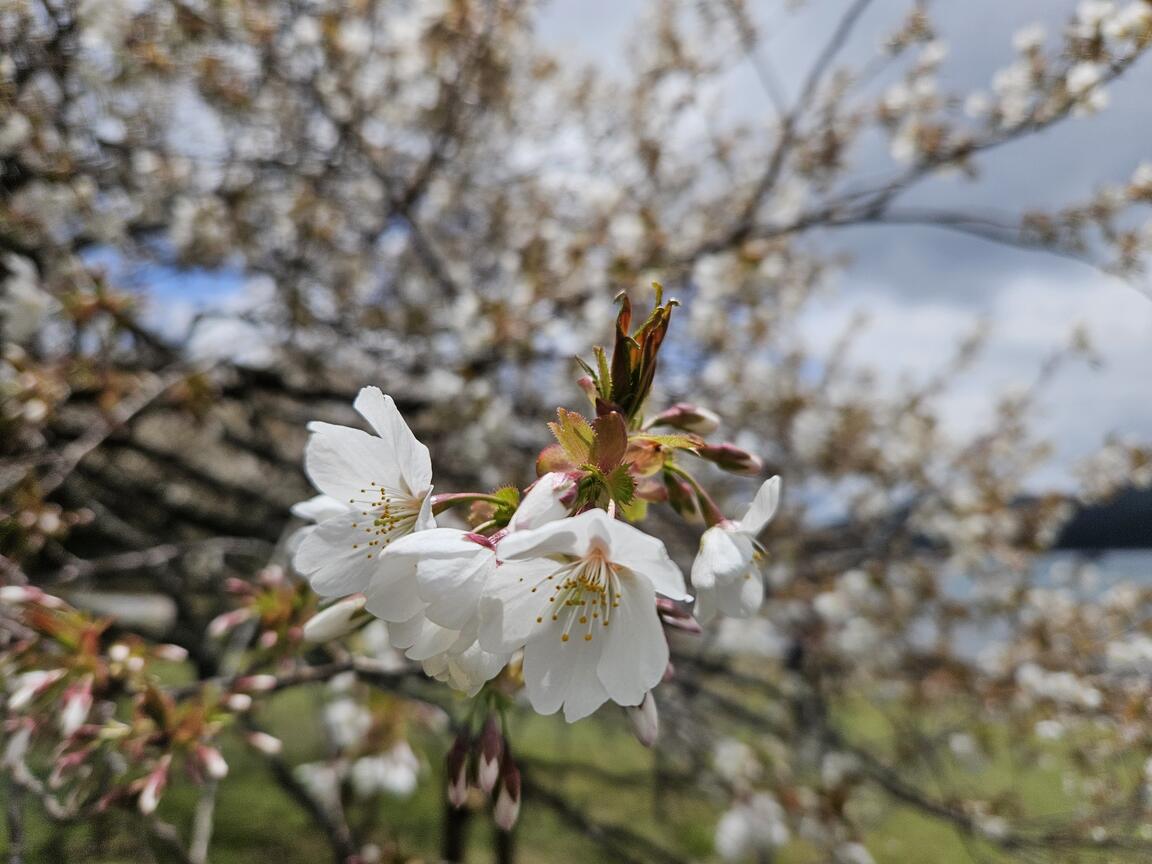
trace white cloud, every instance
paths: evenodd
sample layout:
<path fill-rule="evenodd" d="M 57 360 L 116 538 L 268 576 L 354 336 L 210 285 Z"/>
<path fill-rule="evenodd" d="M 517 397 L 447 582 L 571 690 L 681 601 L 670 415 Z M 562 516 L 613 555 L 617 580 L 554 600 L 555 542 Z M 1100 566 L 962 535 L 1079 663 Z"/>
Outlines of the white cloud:
<path fill-rule="evenodd" d="M 1106 278 L 1062 281 L 1008 273 L 1002 287 L 981 307 L 939 296 L 912 303 L 885 286 L 860 284 L 814 304 L 801 322 L 802 339 L 818 355 L 824 355 L 860 310 L 871 319 L 855 340 L 850 356 L 854 362 L 876 370 L 881 382 L 893 388 L 908 381 L 923 381 L 945 366 L 959 341 L 983 319 L 990 329 L 984 353 L 939 403 L 942 418 L 954 435 L 962 438 L 986 429 L 999 396 L 1029 386 L 1047 357 L 1068 341 L 1075 326 L 1083 324 L 1104 364 L 1095 370 L 1080 361 L 1065 367 L 1047 387 L 1037 409 L 1037 429 L 1056 446 L 1051 464 L 1034 479 L 1037 485 L 1067 485 L 1074 460 L 1089 454 L 1110 431 L 1152 438 L 1152 410 L 1148 372 L 1152 367 L 1152 302 L 1130 287 Z"/>

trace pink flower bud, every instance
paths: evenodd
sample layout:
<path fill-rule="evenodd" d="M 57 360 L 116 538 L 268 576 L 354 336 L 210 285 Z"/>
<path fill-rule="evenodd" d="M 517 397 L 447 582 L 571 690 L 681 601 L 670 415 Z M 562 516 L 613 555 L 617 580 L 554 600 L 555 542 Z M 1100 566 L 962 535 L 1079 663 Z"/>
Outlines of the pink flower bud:
<path fill-rule="evenodd" d="M 699 635 L 703 632 L 701 626 L 689 612 L 679 606 L 676 602 L 663 598 L 657 597 L 657 610 L 662 624 L 666 627 L 677 629 L 695 635 Z"/>
<path fill-rule="evenodd" d="M 720 417 L 712 411 L 689 403 L 682 402 L 676 404 L 657 415 L 646 425 L 651 426 L 668 426 L 699 435 L 707 435 L 718 430 L 720 423 Z"/>
<path fill-rule="evenodd" d="M 37 603 L 48 608 L 58 608 L 64 605 L 62 600 L 34 586 L 5 585 L 0 587 L 0 602 L 11 604 Z"/>
<path fill-rule="evenodd" d="M 279 755 L 283 749 L 283 742 L 279 739 L 273 736 L 263 732 L 252 732 L 247 737 L 248 744 L 258 751 L 271 756 Z"/>
<path fill-rule="evenodd" d="M 763 469 L 763 461 L 758 457 L 732 444 L 723 444 L 719 445 L 706 445 L 698 448 L 697 452 L 700 457 L 712 462 L 722 469 L 734 473 L 754 475 L 760 473 Z"/>
<path fill-rule="evenodd" d="M 468 796 L 468 784 L 467 773 L 469 749 L 467 737 L 461 733 L 455 740 L 446 757 L 446 773 L 448 780 L 448 798 L 453 807 L 460 808 L 466 803 Z"/>
<path fill-rule="evenodd" d="M 85 676 L 81 681 L 68 687 L 63 694 L 62 707 L 58 720 L 60 731 L 65 738 L 71 737 L 81 726 L 87 718 L 93 703 L 92 690 L 92 676 Z"/>
<path fill-rule="evenodd" d="M 145 780 L 138 799 L 138 808 L 142 814 L 149 815 L 155 811 L 168 781 L 168 772 L 171 761 L 171 755 L 165 755 Z"/>
<path fill-rule="evenodd" d="M 240 693 L 232 693 L 225 698 L 224 703 L 225 707 L 234 712 L 239 713 L 247 712 L 251 707 L 253 702 L 252 698 L 248 694 Z"/>
<path fill-rule="evenodd" d="M 253 692 L 265 692 L 274 690 L 277 686 L 279 682 L 276 676 L 268 674 L 256 674 L 237 679 L 234 686 L 239 690 Z"/>
<path fill-rule="evenodd" d="M 210 622 L 207 629 L 207 634 L 211 639 L 220 638 L 251 617 L 252 613 L 250 609 L 237 609 L 219 615 Z"/>
<path fill-rule="evenodd" d="M 91 754 L 90 750 L 84 749 L 62 755 L 57 758 L 48 779 L 50 788 L 59 789 L 67 782 L 69 774 L 77 769 Z"/>
<path fill-rule="evenodd" d="M 683 480 L 670 474 L 666 473 L 664 479 L 668 502 L 679 515 L 692 522 L 700 518 L 700 513 L 695 493 L 691 486 Z"/>
<path fill-rule="evenodd" d="M 501 762 L 505 747 L 503 736 L 500 731 L 498 718 L 494 715 L 489 715 L 479 740 L 479 756 L 477 772 L 477 780 L 480 787 L 486 794 L 491 792 L 495 787 L 500 775 Z"/>
<path fill-rule="evenodd" d="M 577 384 L 594 404 L 598 395 L 597 387 L 593 379 L 589 376 L 585 375 L 578 379 Z"/>
<path fill-rule="evenodd" d="M 153 652 L 156 658 L 170 662 L 184 662 L 188 657 L 188 651 L 184 648 L 180 646 L 172 644 L 161 644 L 154 647 Z"/>
<path fill-rule="evenodd" d="M 48 689 L 65 675 L 65 670 L 61 669 L 54 670 L 26 672 L 16 677 L 16 685 L 7 702 L 8 709 L 12 711 L 18 711 L 22 709 L 36 697 Z"/>
<path fill-rule="evenodd" d="M 315 614 L 303 627 L 303 637 L 305 641 L 313 643 L 324 643 L 341 637 L 355 630 L 369 617 L 362 613 L 366 600 L 364 594 L 354 594 L 337 601 Z"/>
<path fill-rule="evenodd" d="M 658 737 L 659 727 L 659 720 L 657 708 L 652 692 L 648 690 L 639 706 L 628 706 L 627 710 L 636 738 L 646 747 L 652 747 Z"/>
<path fill-rule="evenodd" d="M 521 781 L 520 772 L 510 756 L 505 758 L 504 770 L 500 779 L 500 786 L 494 810 L 494 820 L 497 826 L 503 830 L 508 831 L 517 823 L 521 802 Z"/>
<path fill-rule="evenodd" d="M 196 756 L 208 777 L 217 780 L 223 779 L 228 774 L 229 766 L 217 748 L 206 745 L 197 745 Z"/>
<path fill-rule="evenodd" d="M 274 631 L 266 631 L 260 634 L 258 642 L 259 646 L 266 650 L 273 648 L 279 640 L 279 634 Z"/>

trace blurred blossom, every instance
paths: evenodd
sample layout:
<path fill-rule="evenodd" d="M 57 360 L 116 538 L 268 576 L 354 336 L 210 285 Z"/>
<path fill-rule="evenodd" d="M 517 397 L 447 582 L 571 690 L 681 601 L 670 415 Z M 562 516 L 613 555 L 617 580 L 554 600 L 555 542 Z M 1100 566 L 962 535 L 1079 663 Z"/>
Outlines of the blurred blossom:
<path fill-rule="evenodd" d="M 354 698 L 341 698 L 329 702 L 324 709 L 325 726 L 334 745 L 341 750 L 350 750 L 358 747 L 371 727 L 373 720 L 371 712 Z"/>
<path fill-rule="evenodd" d="M 366 756 L 356 760 L 352 765 L 350 774 L 352 784 L 358 795 L 365 797 L 380 793 L 385 793 L 401 797 L 408 797 L 416 788 L 420 767 L 419 761 L 407 743 L 402 741 L 383 754 Z"/>
<path fill-rule="evenodd" d="M 770 853 L 789 842 L 791 835 L 784 810 L 773 796 L 767 793 L 756 793 L 747 800 L 736 804 L 723 815 L 716 828 L 715 845 L 717 853 L 726 861 L 743 861 L 758 853 Z"/>

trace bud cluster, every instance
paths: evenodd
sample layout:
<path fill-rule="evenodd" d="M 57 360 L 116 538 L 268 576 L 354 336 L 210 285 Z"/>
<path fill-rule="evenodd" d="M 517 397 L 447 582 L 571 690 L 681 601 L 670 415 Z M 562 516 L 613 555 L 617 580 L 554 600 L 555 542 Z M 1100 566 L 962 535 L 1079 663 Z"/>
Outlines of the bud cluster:
<path fill-rule="evenodd" d="M 492 813 L 495 824 L 507 832 L 514 827 L 519 815 L 521 800 L 521 775 L 504 734 L 502 719 L 495 713 L 489 713 L 478 735 L 471 735 L 467 729 L 457 735 L 446 757 L 447 796 L 450 803 L 457 808 L 466 807 L 474 798 L 482 800 L 485 796 L 494 796 Z"/>
<path fill-rule="evenodd" d="M 11 585 L 0 587 L 0 613 L 20 635 L 4 654 L 2 672 L 6 686 L 1 711 L 8 740 L 3 764 L 21 784 L 38 794 L 53 815 L 74 817 L 119 803 L 134 806 L 145 814 L 155 811 L 176 765 L 195 783 L 222 779 L 229 770 L 214 740 L 236 712 L 247 710 L 252 701 L 241 694 L 222 694 L 208 687 L 178 699 L 160 686 L 156 664 L 184 662 L 187 653 L 177 645 L 152 645 L 135 636 L 112 636 L 107 620 L 96 619 L 37 588 Z"/>
<path fill-rule="evenodd" d="M 242 634 L 245 644 L 253 646 L 262 660 L 293 656 L 306 638 L 305 626 L 316 607 L 315 596 L 297 580 L 290 578 L 280 566 L 268 566 L 261 571 L 253 582 L 232 578 L 225 583 L 226 590 L 240 602 L 237 607 L 218 616 L 209 623 L 207 633 L 210 638 L 219 639 L 229 638 L 246 627 Z"/>

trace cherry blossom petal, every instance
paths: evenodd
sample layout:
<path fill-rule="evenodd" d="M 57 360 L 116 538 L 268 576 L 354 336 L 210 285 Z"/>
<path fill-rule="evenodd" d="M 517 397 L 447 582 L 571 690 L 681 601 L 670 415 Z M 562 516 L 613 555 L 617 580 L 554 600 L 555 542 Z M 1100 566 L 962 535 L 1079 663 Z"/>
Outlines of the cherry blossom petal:
<path fill-rule="evenodd" d="M 704 586 L 699 585 L 694 582 L 696 593 L 693 615 L 699 624 L 706 625 L 712 621 L 717 613 L 717 589 L 714 583 Z"/>
<path fill-rule="evenodd" d="M 767 480 L 762 484 L 745 515 L 740 521 L 741 529 L 754 537 L 760 533 L 772 519 L 777 511 L 779 504 L 781 485 L 780 477 L 776 476 Z"/>
<path fill-rule="evenodd" d="M 340 596 L 365 591 L 379 568 L 379 558 L 367 544 L 360 514 L 355 511 L 346 511 L 308 530 L 295 553 L 294 566 L 300 573 L 308 578 L 314 590 L 322 596 Z"/>
<path fill-rule="evenodd" d="M 461 629 L 469 619 L 475 616 L 479 597 L 489 576 L 497 565 L 494 551 L 471 540 L 466 532 L 453 529 L 432 529 L 415 533 L 396 541 L 389 549 L 389 554 L 398 553 L 419 555 L 415 573 L 421 598 L 428 604 L 425 614 L 434 622 L 453 629 Z"/>
<path fill-rule="evenodd" d="M 427 447 L 417 440 L 398 410 L 392 397 L 384 394 L 376 387 L 366 387 L 361 389 L 354 403 L 355 408 L 391 448 L 401 476 L 408 489 L 414 496 L 431 486 L 432 474 L 430 456 Z"/>
<path fill-rule="evenodd" d="M 620 705 L 639 705 L 646 693 L 661 681 L 668 663 L 669 651 L 656 608 L 655 592 L 648 580 L 629 574 L 620 574 L 619 605 L 613 609 L 610 623 L 587 644 L 605 643 L 597 668 L 597 674 L 609 696 Z"/>
<path fill-rule="evenodd" d="M 508 652 L 524 646 L 537 626 L 537 617 L 541 617 L 547 604 L 547 596 L 531 590 L 563 565 L 548 559 L 534 559 L 525 561 L 503 561 L 489 579 L 479 603 L 479 643 L 485 650 L 493 652 Z"/>
<path fill-rule="evenodd" d="M 566 721 L 572 722 L 593 712 L 609 697 L 596 674 L 597 662 L 603 649 L 603 640 L 586 641 L 581 638 L 562 639 L 563 623 L 546 619 L 546 624 L 526 647 L 524 654 L 524 676 L 527 695 L 534 710 L 542 714 L 553 714 L 564 704 Z"/>
<path fill-rule="evenodd" d="M 421 611 L 406 621 L 389 623 L 387 630 L 390 643 L 394 649 L 403 650 L 411 647 L 418 640 L 427 620 Z"/>
<path fill-rule="evenodd" d="M 498 544 L 497 555 L 502 560 L 541 557 L 558 554 L 583 556 L 594 543 L 609 549 L 611 534 L 610 524 L 614 521 L 603 510 L 595 509 L 576 516 L 548 523 L 535 529 L 510 533 Z"/>
<path fill-rule="evenodd" d="M 313 421 L 308 428 L 312 432 L 305 450 L 305 471 L 315 487 L 321 492 L 351 506 L 365 498 L 364 490 L 371 482 L 388 489 L 401 489 L 404 483 L 390 443 L 359 429 Z"/>
<path fill-rule="evenodd" d="M 646 578 L 660 594 L 675 600 L 686 600 L 691 599 L 687 591 L 682 571 L 671 559 L 663 542 L 624 522 L 612 521 L 608 524 L 611 535 L 613 561 Z"/>
<path fill-rule="evenodd" d="M 753 565 L 743 577 L 727 584 L 719 585 L 716 591 L 716 604 L 720 612 L 731 617 L 747 618 L 758 612 L 763 602 L 765 593 L 764 582 L 758 569 Z"/>
<path fill-rule="evenodd" d="M 411 660 L 423 661 L 440 654 L 446 654 L 459 638 L 459 631 L 443 627 L 427 620 L 418 639 L 405 653 Z"/>
<path fill-rule="evenodd" d="M 409 622 L 415 615 L 423 613 L 425 605 L 418 592 L 418 583 L 415 575 L 417 559 L 410 555 L 378 555 L 378 568 L 371 582 L 364 591 L 367 598 L 366 607 L 369 612 L 390 623 Z"/>
<path fill-rule="evenodd" d="M 512 531 L 525 531 L 565 517 L 569 508 L 560 500 L 574 488 L 574 481 L 563 472 L 550 472 L 539 478 L 528 491 L 510 520 L 509 527 Z"/>
<path fill-rule="evenodd" d="M 752 562 L 755 548 L 750 538 L 745 534 L 726 525 L 709 528 L 701 538 L 701 545 L 691 571 L 694 587 L 729 583 L 742 576 Z"/>
<path fill-rule="evenodd" d="M 313 522 L 321 522 L 333 517 L 344 513 L 351 509 L 349 503 L 340 501 L 327 495 L 321 494 L 293 505 L 291 509 L 292 514 L 300 518 Z"/>

